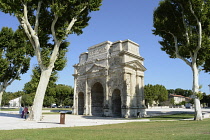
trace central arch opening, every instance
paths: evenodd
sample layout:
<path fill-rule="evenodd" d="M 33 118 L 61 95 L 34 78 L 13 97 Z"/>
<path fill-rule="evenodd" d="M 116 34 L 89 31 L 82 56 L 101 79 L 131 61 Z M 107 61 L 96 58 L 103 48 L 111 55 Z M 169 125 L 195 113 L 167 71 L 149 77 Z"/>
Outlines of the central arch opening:
<path fill-rule="evenodd" d="M 112 110 L 113 116 L 120 117 L 121 117 L 121 99 L 120 90 L 119 89 L 115 89 L 113 92 L 112 99 Z"/>
<path fill-rule="evenodd" d="M 101 84 L 97 82 L 97 83 L 94 84 L 91 90 L 91 112 L 93 116 L 102 116 L 103 114 L 103 107 L 104 97 L 103 88 Z"/>

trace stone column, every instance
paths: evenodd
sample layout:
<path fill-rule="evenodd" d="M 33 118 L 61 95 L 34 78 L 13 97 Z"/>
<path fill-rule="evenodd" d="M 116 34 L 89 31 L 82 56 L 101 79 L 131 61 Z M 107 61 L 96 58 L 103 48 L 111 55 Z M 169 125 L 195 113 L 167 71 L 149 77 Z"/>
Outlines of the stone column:
<path fill-rule="evenodd" d="M 135 107 L 136 105 L 136 76 L 133 72 L 131 75 L 131 81 L 130 79 L 131 83 L 131 87 L 130 85 L 131 89 L 130 94 L 131 99 L 129 100 L 133 101 L 131 103 L 131 107 Z"/>
<path fill-rule="evenodd" d="M 77 78 L 75 74 L 74 77 L 74 97 L 73 108 L 72 108 L 73 110 L 73 114 L 78 115 L 78 104 L 77 91 Z"/>
<path fill-rule="evenodd" d="M 108 70 L 106 70 L 105 74 L 106 72 L 105 77 L 106 75 L 105 80 L 106 78 L 105 87 L 105 102 L 104 103 L 108 105 L 109 95 L 109 90 L 108 83 L 109 79 Z"/>
<path fill-rule="evenodd" d="M 137 107 L 141 107 L 141 97 L 142 99 L 141 94 L 141 77 L 138 75 L 136 75 L 136 97 Z"/>
<path fill-rule="evenodd" d="M 88 85 L 88 93 L 89 99 L 88 97 L 89 101 L 88 99 L 89 103 L 88 102 L 89 105 L 89 115 L 92 115 L 92 104 L 91 91 L 90 87 Z"/>
<path fill-rule="evenodd" d="M 88 93 L 87 89 L 88 91 L 87 86 L 88 88 L 87 82 L 87 78 L 86 76 L 85 83 L 85 105 L 84 109 L 85 109 L 84 111 L 84 115 L 88 115 L 89 108 L 88 105 Z"/>
<path fill-rule="evenodd" d="M 106 79 L 105 86 L 105 91 L 104 95 L 105 93 L 104 104 L 104 109 L 103 109 L 105 117 L 106 116 L 110 116 L 111 110 L 110 111 L 109 97 L 109 91 L 108 82 L 109 80 L 108 69 L 104 72 L 106 73 L 105 76 L 105 81 Z"/>
<path fill-rule="evenodd" d="M 141 98 L 141 105 L 144 106 L 145 106 L 144 92 L 144 77 L 142 75 L 141 80 L 141 96 L 140 94 Z"/>
<path fill-rule="evenodd" d="M 130 110 L 129 109 L 131 104 L 130 100 L 132 99 L 130 99 L 131 93 L 131 74 L 129 73 L 125 73 L 126 85 L 127 89 L 126 94 L 126 112 L 125 116 L 127 119 L 130 115 Z"/>

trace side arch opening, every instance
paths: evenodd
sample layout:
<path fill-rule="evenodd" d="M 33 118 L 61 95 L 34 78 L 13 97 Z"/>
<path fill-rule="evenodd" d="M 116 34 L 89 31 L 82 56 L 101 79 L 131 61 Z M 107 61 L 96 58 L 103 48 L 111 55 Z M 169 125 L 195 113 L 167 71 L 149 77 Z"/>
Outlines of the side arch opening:
<path fill-rule="evenodd" d="M 84 113 L 84 93 L 82 92 L 81 91 L 78 95 L 78 115 L 83 115 Z"/>
<path fill-rule="evenodd" d="M 113 92 L 112 97 L 112 112 L 113 116 L 117 117 L 121 117 L 121 94 L 119 89 L 115 89 Z"/>

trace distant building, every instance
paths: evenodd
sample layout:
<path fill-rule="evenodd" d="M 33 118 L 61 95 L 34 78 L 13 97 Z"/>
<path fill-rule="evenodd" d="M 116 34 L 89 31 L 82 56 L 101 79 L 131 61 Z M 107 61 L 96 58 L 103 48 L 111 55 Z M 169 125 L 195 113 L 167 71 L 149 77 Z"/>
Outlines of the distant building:
<path fill-rule="evenodd" d="M 166 108 L 171 107 L 181 107 L 190 108 L 192 107 L 192 103 L 191 105 L 190 100 L 193 98 L 182 96 L 183 95 L 169 94 L 168 98 L 169 99 L 163 102 L 159 102 L 161 103 L 153 101 L 152 105 L 150 107 L 148 104 L 148 108 L 154 108 L 154 107 L 156 108 L 161 107 L 162 109 L 162 107 Z M 171 101 L 173 100 L 174 102 Z"/>
<path fill-rule="evenodd" d="M 12 107 L 20 107 L 21 106 L 21 102 L 22 96 L 19 97 L 9 101 L 9 106 Z"/>
<path fill-rule="evenodd" d="M 169 96 L 169 100 L 172 99 L 174 99 L 174 104 L 179 104 L 184 101 L 187 102 L 188 102 L 192 99 L 190 97 L 186 97 L 181 95 L 170 94 Z"/>

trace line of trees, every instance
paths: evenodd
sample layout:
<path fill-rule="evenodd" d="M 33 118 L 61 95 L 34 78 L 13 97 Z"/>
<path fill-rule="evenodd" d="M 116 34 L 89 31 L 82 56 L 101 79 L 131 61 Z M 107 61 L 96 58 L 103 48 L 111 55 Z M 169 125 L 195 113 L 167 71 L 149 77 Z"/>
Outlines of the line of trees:
<path fill-rule="evenodd" d="M 179 95 L 181 95 L 187 97 L 191 97 L 193 94 L 192 90 L 188 90 L 179 88 L 175 89 L 170 89 L 166 90 L 166 88 L 162 85 L 157 85 L 159 84 L 154 85 L 148 84 L 149 85 L 145 85 L 144 89 L 145 99 L 145 103 L 148 108 L 148 105 L 151 106 L 155 103 L 157 106 L 157 104 L 161 106 L 166 104 L 175 105 L 174 101 L 173 99 L 169 99 L 170 94 Z M 209 107 L 210 105 L 210 95 L 206 95 L 206 93 L 199 92 L 198 91 L 197 96 L 200 100 L 202 105 L 205 107 Z M 181 102 L 183 103 L 176 104 L 179 105 L 185 105 L 186 101 Z M 192 104 L 194 104 L 194 100 L 192 100 L 188 101 Z"/>
<path fill-rule="evenodd" d="M 166 88 L 162 85 L 155 85 L 147 84 L 149 85 L 145 85 L 144 89 L 144 93 L 145 101 L 146 106 L 150 105 L 151 106 L 155 100 L 156 104 L 158 104 L 167 100 L 168 100 L 168 92 Z"/>
<path fill-rule="evenodd" d="M 173 94 L 185 96 L 186 97 L 190 97 L 192 94 L 193 96 L 193 94 L 192 90 L 188 90 L 179 88 L 175 89 L 171 89 L 167 90 L 169 94 Z"/>
<path fill-rule="evenodd" d="M 61 84 L 57 84 L 52 87 L 50 87 L 50 89 L 46 94 L 44 98 L 43 107 L 51 107 L 52 104 L 55 104 L 62 107 L 67 106 L 72 106 L 73 104 L 73 88 L 70 86 Z M 19 97 L 22 96 L 21 103 L 22 106 L 31 106 L 33 105 L 33 101 L 35 96 L 35 93 L 27 93 L 23 91 L 19 91 L 17 92 L 13 92 L 15 93 L 9 92 L 4 92 L 2 100 L 2 106 L 9 106 L 9 101 L 11 100 Z"/>

